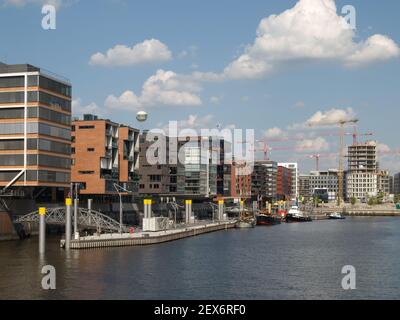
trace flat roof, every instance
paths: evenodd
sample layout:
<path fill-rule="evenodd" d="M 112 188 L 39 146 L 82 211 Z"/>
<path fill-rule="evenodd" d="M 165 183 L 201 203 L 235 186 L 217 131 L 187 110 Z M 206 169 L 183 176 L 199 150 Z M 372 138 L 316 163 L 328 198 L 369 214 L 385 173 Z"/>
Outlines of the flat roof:
<path fill-rule="evenodd" d="M 28 64 L 7 64 L 0 62 L 0 74 L 3 73 L 14 73 L 35 72 L 39 72 L 44 76 L 54 80 L 62 82 L 70 86 L 70 82 L 67 78 L 47 70 L 43 68 L 41 68 Z"/>

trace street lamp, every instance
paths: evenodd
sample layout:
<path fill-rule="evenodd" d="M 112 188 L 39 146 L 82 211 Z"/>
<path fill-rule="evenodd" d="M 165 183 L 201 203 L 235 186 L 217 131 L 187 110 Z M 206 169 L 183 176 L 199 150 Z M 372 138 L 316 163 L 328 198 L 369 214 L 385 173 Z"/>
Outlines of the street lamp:
<path fill-rule="evenodd" d="M 113 185 L 115 189 L 119 195 L 120 201 L 120 217 L 119 221 L 120 221 L 119 233 L 123 234 L 122 233 L 122 231 L 123 215 L 122 197 L 122 193 L 121 191 L 132 194 L 132 191 L 130 191 L 123 187 L 115 183 Z"/>
<path fill-rule="evenodd" d="M 176 223 L 177 211 L 178 207 L 176 203 L 174 202 L 169 202 L 169 204 L 173 207 L 174 211 L 174 229 L 176 229 Z"/>

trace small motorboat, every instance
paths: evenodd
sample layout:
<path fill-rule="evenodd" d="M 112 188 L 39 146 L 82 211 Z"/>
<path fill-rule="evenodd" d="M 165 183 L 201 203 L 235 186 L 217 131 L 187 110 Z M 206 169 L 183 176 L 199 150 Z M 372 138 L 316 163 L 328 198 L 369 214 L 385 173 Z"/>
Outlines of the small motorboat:
<path fill-rule="evenodd" d="M 341 213 L 337 212 L 334 212 L 328 215 L 329 219 L 340 220 L 346 219 Z"/>

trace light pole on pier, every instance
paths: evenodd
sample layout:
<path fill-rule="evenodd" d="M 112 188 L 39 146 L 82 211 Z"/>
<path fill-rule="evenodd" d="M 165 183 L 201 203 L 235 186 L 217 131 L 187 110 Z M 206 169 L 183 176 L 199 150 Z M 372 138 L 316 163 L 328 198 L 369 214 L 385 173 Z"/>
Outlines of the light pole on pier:
<path fill-rule="evenodd" d="M 119 211 L 120 215 L 119 222 L 120 222 L 119 231 L 120 235 L 122 233 L 123 223 L 123 209 L 122 196 L 122 192 L 130 194 L 134 193 L 133 192 L 128 190 L 125 188 L 115 183 L 113 184 L 115 189 L 119 195 L 120 205 Z"/>

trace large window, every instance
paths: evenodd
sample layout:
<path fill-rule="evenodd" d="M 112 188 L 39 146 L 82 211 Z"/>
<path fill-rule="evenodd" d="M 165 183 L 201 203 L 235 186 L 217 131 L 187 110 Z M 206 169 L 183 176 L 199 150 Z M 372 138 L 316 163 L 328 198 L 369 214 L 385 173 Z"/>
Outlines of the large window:
<path fill-rule="evenodd" d="M 24 148 L 24 141 L 20 139 L 21 140 L 16 140 L 12 139 L 14 140 L 0 140 L 0 150 L 23 150 Z"/>
<path fill-rule="evenodd" d="M 20 87 L 24 87 L 24 77 L 18 76 L 20 77 L 0 77 L 0 88 L 7 88 Z"/>
<path fill-rule="evenodd" d="M 71 97 L 71 86 L 66 85 L 44 77 L 40 75 L 40 87 L 63 95 L 69 97 Z"/>
<path fill-rule="evenodd" d="M 39 127 L 39 133 L 42 134 L 57 137 L 65 139 L 70 141 L 71 137 L 71 133 L 70 129 L 61 128 L 53 126 L 46 124 L 40 123 L 36 123 Z"/>
<path fill-rule="evenodd" d="M 36 148 L 40 150 L 59 153 L 66 154 L 70 155 L 71 151 L 71 147 L 70 144 L 53 141 L 44 139 L 32 139 L 35 142 L 31 142 L 34 146 L 36 141 Z M 32 140 L 30 139 L 29 138 L 28 143 L 29 145 L 29 140 Z"/>
<path fill-rule="evenodd" d="M 5 182 L 3 181 L 7 181 L 7 182 L 12 180 L 21 172 L 19 171 L 9 171 L 5 172 L 0 172 L 0 181 Z M 22 175 L 20 179 L 23 178 L 23 175 Z"/>
<path fill-rule="evenodd" d="M 27 174 L 27 180 L 30 181 L 48 182 L 51 183 L 69 183 L 71 178 L 70 173 L 58 172 L 42 170 L 38 170 L 40 171 L 28 171 Z"/>
<path fill-rule="evenodd" d="M 33 91 L 29 91 L 28 94 L 28 101 L 31 102 L 39 102 L 58 108 L 68 112 L 71 112 L 71 101 L 51 95 L 47 93 L 43 92 Z"/>
<path fill-rule="evenodd" d="M 40 107 L 29 107 L 28 110 L 28 117 L 31 118 L 39 118 L 59 123 L 66 125 L 70 125 L 71 123 L 71 117 L 70 115 L 66 115 L 62 113 L 44 108 Z"/>
<path fill-rule="evenodd" d="M 0 109 L 0 119 L 14 119 L 23 118 L 24 116 L 24 109 L 22 108 L 7 108 L 3 109 Z"/>
<path fill-rule="evenodd" d="M 24 161 L 24 155 L 22 154 L 18 154 L 20 155 L 0 155 L 0 166 L 19 166 L 23 165 Z"/>
<path fill-rule="evenodd" d="M 21 92 L 0 92 L 0 103 L 24 103 L 24 93 L 23 91 Z"/>

